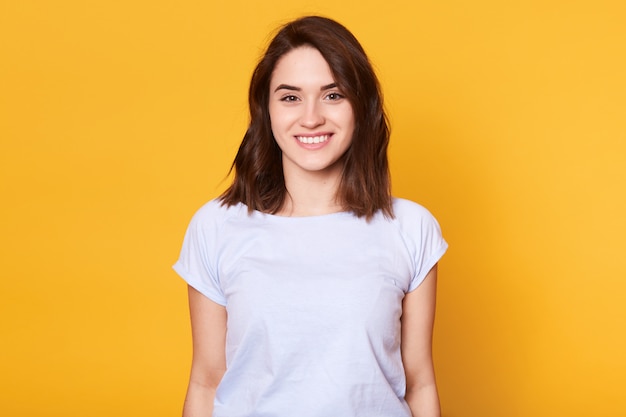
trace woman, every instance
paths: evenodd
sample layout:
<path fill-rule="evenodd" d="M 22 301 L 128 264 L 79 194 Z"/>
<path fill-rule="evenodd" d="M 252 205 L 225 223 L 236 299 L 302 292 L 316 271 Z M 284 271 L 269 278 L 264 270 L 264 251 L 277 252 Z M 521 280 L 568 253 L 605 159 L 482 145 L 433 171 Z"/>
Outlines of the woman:
<path fill-rule="evenodd" d="M 349 417 L 354 416 L 404 417 L 434 417 L 440 414 L 431 353 L 432 330 L 435 306 L 436 264 L 447 248 L 435 219 L 421 205 L 391 197 L 387 155 L 389 132 L 377 79 L 360 44 L 346 28 L 329 19 L 313 16 L 290 22 L 277 33 L 253 73 L 249 92 L 250 124 L 233 164 L 235 175 L 232 185 L 221 197 L 208 203 L 197 212 L 188 229 L 175 270 L 188 282 L 193 341 L 192 369 L 184 410 L 184 417 L 209 416 Z"/>

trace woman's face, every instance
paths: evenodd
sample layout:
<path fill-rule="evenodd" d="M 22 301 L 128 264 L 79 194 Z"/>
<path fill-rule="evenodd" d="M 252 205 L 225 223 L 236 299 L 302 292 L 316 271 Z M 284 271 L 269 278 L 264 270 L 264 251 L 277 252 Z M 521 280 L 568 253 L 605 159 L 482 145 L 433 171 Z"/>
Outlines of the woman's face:
<path fill-rule="evenodd" d="M 350 146 L 354 129 L 354 118 L 352 106 L 336 85 L 328 64 L 317 49 L 311 47 L 303 46 L 290 51 L 279 60 L 275 68 L 270 82 L 269 107 L 271 126 L 275 140 L 282 151 L 283 167 L 286 176 L 294 174 L 313 173 L 330 173 L 337 174 L 341 172 L 342 157 Z"/>

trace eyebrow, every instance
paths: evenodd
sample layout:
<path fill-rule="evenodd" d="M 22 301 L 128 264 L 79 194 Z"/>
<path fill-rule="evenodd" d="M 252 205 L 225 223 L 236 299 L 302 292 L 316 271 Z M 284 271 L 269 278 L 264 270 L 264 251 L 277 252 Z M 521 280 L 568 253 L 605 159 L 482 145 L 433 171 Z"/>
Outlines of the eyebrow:
<path fill-rule="evenodd" d="M 273 91 L 276 92 L 282 90 L 296 91 L 300 91 L 303 90 L 299 87 L 289 85 L 285 84 L 281 84 Z M 332 84 L 325 85 L 321 87 L 320 86 L 320 91 L 323 91 L 337 87 L 337 83 L 330 83 Z"/>

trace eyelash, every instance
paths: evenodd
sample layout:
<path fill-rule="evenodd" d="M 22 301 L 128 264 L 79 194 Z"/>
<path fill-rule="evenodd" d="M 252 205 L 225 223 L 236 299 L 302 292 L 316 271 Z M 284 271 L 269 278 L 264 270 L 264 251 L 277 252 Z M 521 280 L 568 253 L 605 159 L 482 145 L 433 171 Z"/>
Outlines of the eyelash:
<path fill-rule="evenodd" d="M 333 93 L 329 93 L 326 97 L 330 99 L 332 101 L 336 101 L 341 99 L 345 97 L 341 94 L 337 92 L 331 92 Z M 335 96 L 335 99 L 331 98 L 331 96 Z"/>
<path fill-rule="evenodd" d="M 331 92 L 326 95 L 325 98 L 329 99 L 331 101 L 337 101 L 342 99 L 345 98 L 343 95 L 337 92 Z M 286 95 L 279 100 L 287 103 L 298 101 L 299 99 L 297 96 L 293 95 Z"/>
<path fill-rule="evenodd" d="M 294 102 L 300 99 L 297 96 L 293 95 L 287 95 L 283 97 L 281 97 L 280 101 L 287 102 Z"/>
<path fill-rule="evenodd" d="M 336 92 L 330 93 L 328 93 L 327 98 L 333 101 L 340 100 L 345 97 L 344 95 L 335 91 Z M 331 96 L 335 96 L 335 98 L 331 98 Z"/>

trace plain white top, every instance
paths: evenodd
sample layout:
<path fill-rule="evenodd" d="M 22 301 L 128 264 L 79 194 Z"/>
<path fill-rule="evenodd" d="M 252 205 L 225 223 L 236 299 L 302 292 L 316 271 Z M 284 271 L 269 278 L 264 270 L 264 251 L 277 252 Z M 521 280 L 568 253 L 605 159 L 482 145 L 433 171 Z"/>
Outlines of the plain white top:
<path fill-rule="evenodd" d="M 346 212 L 310 217 L 285 217 L 254 212 L 249 214 L 245 205 L 241 204 L 227 208 L 215 199 L 202 207 L 194 216 L 186 233 L 180 257 L 174 268 L 190 285 L 215 302 L 226 307 L 228 315 L 226 345 L 227 370 L 217 390 L 213 417 L 352 417 L 411 417 L 405 398 L 405 377 L 400 352 L 400 319 L 404 295 L 418 286 L 448 248 L 434 217 L 423 207 L 408 200 L 394 199 L 394 220 L 377 213 L 369 222 Z"/>

